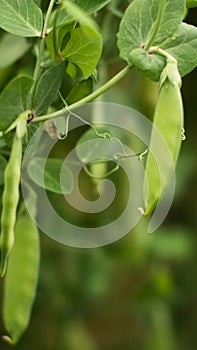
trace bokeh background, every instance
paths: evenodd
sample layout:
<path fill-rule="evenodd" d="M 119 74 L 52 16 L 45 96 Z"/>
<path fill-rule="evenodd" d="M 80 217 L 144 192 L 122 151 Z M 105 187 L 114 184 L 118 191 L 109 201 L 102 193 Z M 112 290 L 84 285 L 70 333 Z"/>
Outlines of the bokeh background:
<path fill-rule="evenodd" d="M 164 223 L 154 234 L 147 234 L 148 219 L 142 219 L 135 228 L 122 239 L 108 246 L 95 249 L 80 249 L 64 246 L 50 239 L 42 233 L 40 234 L 42 255 L 38 290 L 29 327 L 15 350 L 34 349 L 52 350 L 196 350 L 197 346 L 197 219 L 197 158 L 196 154 L 197 146 L 197 110 L 197 69 L 183 79 L 182 92 L 184 100 L 186 139 L 183 143 L 177 170 L 177 184 L 174 202 Z M 101 100 L 119 103 L 135 108 L 151 119 L 153 115 L 157 96 L 157 84 L 150 81 L 134 69 L 128 76 L 104 95 Z M 99 23 L 104 37 L 104 47 L 102 59 L 98 68 L 98 85 L 100 85 L 124 66 L 124 62 L 119 59 L 116 47 L 116 36 L 122 13 L 130 1 L 112 0 L 112 4 L 99 12 L 94 19 Z M 0 69 L 0 89 L 2 89 L 10 78 L 21 72 L 32 73 L 35 59 L 30 50 L 14 64 Z M 117 214 L 124 203 L 127 190 L 119 175 L 112 177 L 116 184 L 120 196 L 106 214 L 109 219 Z M 94 217 L 72 212 L 72 220 L 91 226 L 95 221 Z M 92 199 L 92 185 L 86 175 L 82 174 L 82 182 L 85 196 Z M 197 9 L 192 9 L 187 15 L 186 22 L 197 25 Z M 96 218 L 97 223 L 101 226 L 105 219 L 101 215 Z M 0 348 L 7 350 L 9 346 L 0 341 Z M 76 137 L 70 139 L 69 147 L 73 147 Z M 2 298 L 3 281 L 0 281 L 1 293 L 1 304 Z M 1 320 L 0 333 L 3 334 L 4 328 Z M 43 9 L 47 6 L 48 1 L 42 1 Z"/>

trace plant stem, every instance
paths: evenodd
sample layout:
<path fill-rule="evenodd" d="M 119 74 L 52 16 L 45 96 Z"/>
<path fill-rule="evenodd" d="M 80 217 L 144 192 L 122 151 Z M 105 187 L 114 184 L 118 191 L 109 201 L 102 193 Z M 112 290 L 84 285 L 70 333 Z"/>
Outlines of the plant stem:
<path fill-rule="evenodd" d="M 176 65 L 177 61 L 171 54 L 170 54 L 166 51 L 157 46 L 154 46 L 149 48 L 149 53 L 155 53 L 161 55 L 167 59 L 168 63 L 170 63 L 168 62 L 175 63 Z"/>
<path fill-rule="evenodd" d="M 145 43 L 145 45 L 144 49 L 147 50 L 148 50 L 152 43 L 158 31 L 159 27 L 161 23 L 163 12 L 164 8 L 166 4 L 166 0 L 160 0 L 159 5 L 158 12 L 157 16 L 156 21 L 153 26 L 148 39 L 147 43 Z"/>
<path fill-rule="evenodd" d="M 91 94 L 67 107 L 60 110 L 51 114 L 46 115 L 35 118 L 32 122 L 42 122 L 50 119 L 59 117 L 65 115 L 67 112 L 79 107 L 84 104 L 89 102 L 93 100 L 108 90 L 119 81 L 129 73 L 129 72 L 132 68 L 132 66 L 127 66 L 124 68 L 106 83 Z"/>
<path fill-rule="evenodd" d="M 41 67 L 41 61 L 45 45 L 45 39 L 47 32 L 48 24 L 51 13 L 55 2 L 55 0 L 51 0 L 47 11 L 45 19 L 41 36 L 39 45 L 37 57 L 36 64 L 33 77 L 34 82 L 32 88 L 31 93 L 31 97 L 34 94 L 37 82 L 40 75 Z"/>

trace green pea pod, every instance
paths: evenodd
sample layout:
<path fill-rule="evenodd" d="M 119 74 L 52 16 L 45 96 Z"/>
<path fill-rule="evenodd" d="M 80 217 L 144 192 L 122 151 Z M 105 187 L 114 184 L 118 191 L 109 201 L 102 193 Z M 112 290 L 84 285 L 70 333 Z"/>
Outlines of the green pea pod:
<path fill-rule="evenodd" d="M 7 259 L 14 243 L 14 229 L 16 218 L 16 211 L 19 199 L 19 187 L 21 171 L 22 149 L 22 139 L 17 136 L 17 133 L 14 138 L 14 139 L 10 156 L 8 163 L 5 170 L 4 177 L 4 190 L 2 198 L 1 230 L 0 244 L 1 250 L 1 264 L 0 271 L 2 277 L 5 274 Z"/>
<path fill-rule="evenodd" d="M 30 317 L 31 311 L 35 296 L 37 284 L 39 268 L 39 258 L 40 252 L 38 231 L 36 226 L 29 215 L 27 211 L 20 214 L 17 220 L 15 230 L 15 243 L 9 258 L 5 279 L 3 307 L 3 316 L 4 324 L 9 336 L 4 336 L 3 338 L 10 343 L 16 344 L 22 335 L 28 325 Z"/>
<path fill-rule="evenodd" d="M 168 187 L 173 176 L 181 144 L 183 129 L 183 110 L 182 99 L 179 86 L 181 82 L 173 83 L 168 75 L 165 80 L 163 78 L 156 107 L 153 121 L 157 131 L 159 131 L 160 137 L 153 127 L 145 169 L 145 172 L 147 181 L 148 197 L 146 207 L 144 213 L 144 217 L 152 213 L 156 206 L 158 201 Z"/>
<path fill-rule="evenodd" d="M 6 131 L 6 133 L 16 128 L 16 131 L 9 160 L 4 173 L 4 190 L 2 198 L 1 230 L 0 244 L 1 252 L 1 260 L 0 273 L 2 277 L 5 273 L 7 260 L 14 243 L 14 229 L 16 218 L 16 212 L 18 204 L 19 198 L 19 188 L 21 172 L 22 150 L 22 139 L 26 134 L 26 126 L 28 115 L 30 111 L 28 110 L 19 115 L 16 119 Z"/>

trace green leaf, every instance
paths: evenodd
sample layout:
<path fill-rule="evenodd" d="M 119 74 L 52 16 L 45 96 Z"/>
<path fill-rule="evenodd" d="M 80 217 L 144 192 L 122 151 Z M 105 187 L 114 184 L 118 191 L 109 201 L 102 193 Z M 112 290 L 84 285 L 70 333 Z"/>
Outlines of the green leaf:
<path fill-rule="evenodd" d="M 28 108 L 27 103 L 28 99 L 28 95 L 30 91 L 33 81 L 32 77 L 22 75 L 15 78 L 9 82 L 2 92 L 0 96 L 0 130 L 5 131 L 9 126 L 18 116 L 20 114 Z"/>
<path fill-rule="evenodd" d="M 0 42 L 0 68 L 3 68 L 8 66 L 12 64 L 18 60 L 18 59 L 24 55 L 31 46 L 31 45 L 25 38 L 11 34 L 7 33 L 5 33 L 2 38 Z"/>
<path fill-rule="evenodd" d="M 112 0 L 75 0 L 75 1 L 74 5 L 73 2 L 71 5 L 73 9 L 73 6 L 78 7 L 78 14 L 76 14 L 76 10 L 74 16 L 72 10 L 72 14 L 69 10 L 67 10 L 69 5 L 66 4 L 65 7 L 59 8 L 52 13 L 50 20 L 50 27 L 53 28 L 55 22 L 55 18 L 58 13 L 58 15 L 56 21 L 56 26 L 60 25 L 65 24 L 71 20 L 76 20 L 81 21 L 81 15 L 79 15 L 79 11 L 80 11 L 84 14 L 89 15 L 99 10 Z"/>
<path fill-rule="evenodd" d="M 45 163 L 45 159 L 43 158 L 35 157 L 29 161 L 27 169 L 29 175 L 32 181 L 34 181 L 37 185 L 55 193 L 62 194 L 62 193 L 67 194 L 72 192 L 73 188 L 73 176 L 71 171 L 69 167 L 65 164 L 63 160 L 58 159 L 48 158 Z M 61 170 L 63 166 L 62 175 Z M 45 164 L 45 168 L 43 165 Z M 60 180 L 60 174 L 61 178 Z"/>
<path fill-rule="evenodd" d="M 162 0 L 134 0 L 128 7 L 124 15 L 120 25 L 120 29 L 118 35 L 118 45 L 120 52 L 120 56 L 127 61 L 129 53 L 136 48 L 140 48 L 147 43 L 152 33 L 154 25 L 157 21 L 159 6 Z M 159 45 L 175 31 L 176 31 L 179 26 L 181 22 L 185 6 L 185 0 L 167 0 L 163 1 L 165 5 L 163 8 L 161 19 L 158 24 L 158 29 L 153 40 L 150 44 L 152 46 Z"/>
<path fill-rule="evenodd" d="M 178 63 L 178 69 L 181 76 L 184 76 L 193 70 L 197 65 L 197 29 L 195 26 L 189 25 L 185 23 L 182 23 L 172 37 L 165 42 L 160 46 L 165 50 L 166 50 L 177 59 Z"/>
<path fill-rule="evenodd" d="M 186 7 L 188 8 L 192 8 L 197 7 L 197 0 L 186 0 Z"/>
<path fill-rule="evenodd" d="M 4 181 L 4 171 L 7 164 L 7 162 L 5 158 L 1 155 L 0 156 L 0 185 L 3 185 Z"/>
<path fill-rule="evenodd" d="M 73 20 L 72 16 L 69 15 L 66 10 L 65 7 L 59 7 L 54 11 L 53 11 L 50 17 L 48 30 L 50 31 L 55 28 L 54 27 L 54 26 L 59 27 L 57 26 L 65 25 L 71 21 L 72 20 Z"/>
<path fill-rule="evenodd" d="M 45 112 L 47 108 L 51 105 L 55 98 L 61 85 L 63 77 L 65 70 L 65 63 L 63 62 L 58 64 L 51 67 L 45 71 L 38 82 L 35 93 L 32 105 L 32 107 L 36 115 L 38 116 Z"/>
<path fill-rule="evenodd" d="M 80 71 L 80 80 L 86 79 L 90 77 L 90 76 L 94 71 L 100 58 L 102 50 L 102 39 L 101 34 L 93 30 L 89 27 L 82 26 L 82 27 L 74 29 L 71 33 L 71 37 L 65 48 L 63 49 L 61 53 L 64 59 L 68 60 L 70 64 L 67 71 L 71 76 L 72 78 L 76 78 L 76 66 Z M 74 73 L 72 72 L 74 67 Z"/>
<path fill-rule="evenodd" d="M 39 37 L 41 34 L 43 21 L 42 16 L 42 12 L 40 8 L 35 4 L 33 0 L 22 0 L 18 1 L 14 0 L 1 0 L 0 23 L 1 28 L 13 34 L 25 37 Z"/>
<path fill-rule="evenodd" d="M 154 81 L 158 81 L 160 77 L 161 73 L 165 66 L 165 60 L 162 56 L 151 54 L 151 55 L 147 53 L 148 52 L 143 49 L 138 48 L 140 49 L 135 49 L 130 52 L 128 59 L 129 63 L 133 64 L 135 66 L 140 70 L 148 77 L 149 77 Z"/>
<path fill-rule="evenodd" d="M 75 0 L 75 3 L 88 14 L 91 14 L 101 9 L 102 8 L 112 0 Z"/>
<path fill-rule="evenodd" d="M 102 38 L 98 30 L 97 24 L 90 18 L 84 10 L 75 4 L 67 1 L 62 1 L 63 8 L 56 10 L 52 17 L 51 24 L 53 28 L 47 39 L 47 44 L 52 60 L 66 59 L 68 62 L 67 73 L 74 79 L 87 79 L 94 71 L 100 57 L 102 49 Z M 99 4 L 94 4 L 94 8 L 101 5 L 100 1 Z M 75 28 L 77 21 L 79 24 L 80 28 Z M 89 52 L 86 58 L 86 49 Z M 91 52 L 95 50 L 95 55 Z M 86 6 L 85 1 L 82 5 Z"/>
<path fill-rule="evenodd" d="M 185 24 L 187 23 L 182 23 L 174 34 L 161 44 L 160 47 L 165 50 L 169 53 L 177 60 L 178 64 L 178 69 L 181 76 L 182 77 L 186 75 L 194 69 L 197 65 L 197 28 L 191 25 Z M 164 57 L 157 54 L 153 54 L 149 55 L 145 50 L 141 49 L 134 49 L 130 54 L 128 58 L 129 62 L 131 63 L 153 80 L 158 81 L 166 63 Z"/>
<path fill-rule="evenodd" d="M 86 12 L 74 3 L 67 0 L 63 0 L 62 3 L 67 13 L 68 17 L 69 18 L 77 21 L 82 25 L 92 28 L 92 30 L 93 30 L 97 31 L 98 29 L 96 22 L 90 17 L 88 16 Z"/>
<path fill-rule="evenodd" d="M 72 20 L 58 26 L 51 31 L 50 32 L 46 39 L 47 47 L 51 57 L 53 61 L 59 60 L 61 57 L 60 51 L 61 51 L 62 42 L 64 41 L 66 34 L 67 34 L 73 29 L 76 22 Z"/>
<path fill-rule="evenodd" d="M 120 57 L 127 61 L 130 65 L 135 63 L 136 67 L 141 70 L 143 65 L 143 70 L 147 71 L 149 77 L 153 80 L 157 79 L 155 77 L 158 63 L 158 59 L 150 59 L 147 54 L 142 53 L 135 51 L 132 56 L 132 51 L 142 48 L 148 49 L 151 46 L 162 46 L 162 43 L 176 31 L 181 23 L 185 7 L 185 0 L 173 0 L 175 1 L 167 0 L 134 0 L 128 7 L 124 15 L 120 25 L 120 29 L 118 35 L 118 47 L 120 51 Z M 142 56 L 144 56 L 144 62 L 142 65 Z M 147 62 L 147 70 L 145 68 Z M 138 59 L 138 54 L 139 56 L 139 62 Z"/>
<path fill-rule="evenodd" d="M 70 92 L 66 99 L 67 104 L 69 105 L 87 96 L 92 92 L 93 88 L 93 79 L 91 78 L 86 79 L 88 80 L 77 81 L 76 83 Z"/>

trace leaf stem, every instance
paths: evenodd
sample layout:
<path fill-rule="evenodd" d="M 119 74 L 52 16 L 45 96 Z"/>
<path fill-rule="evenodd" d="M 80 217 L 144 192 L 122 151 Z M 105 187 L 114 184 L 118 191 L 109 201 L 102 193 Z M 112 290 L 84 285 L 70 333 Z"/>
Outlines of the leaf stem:
<path fill-rule="evenodd" d="M 166 58 L 168 63 L 175 63 L 176 65 L 177 61 L 171 54 L 157 46 L 154 46 L 149 48 L 149 53 L 154 53 L 159 54 Z"/>
<path fill-rule="evenodd" d="M 70 111 L 83 105 L 84 104 L 89 102 L 93 100 L 108 90 L 119 81 L 128 74 L 133 67 L 130 65 L 124 68 L 112 78 L 107 82 L 95 91 L 89 95 L 82 99 L 76 102 L 69 106 L 51 114 L 46 115 L 38 117 L 32 120 L 32 123 L 38 122 L 42 122 L 50 119 L 55 118 L 62 116 L 66 114 Z"/>
<path fill-rule="evenodd" d="M 166 4 L 166 0 L 160 0 L 159 3 L 158 13 L 157 15 L 156 22 L 154 24 L 150 33 L 150 35 L 147 42 L 146 41 L 144 49 L 147 50 L 148 50 L 154 40 L 155 37 L 158 31 L 159 27 L 161 23 L 163 12 L 164 8 Z"/>
<path fill-rule="evenodd" d="M 40 39 L 40 41 L 38 49 L 37 58 L 34 72 L 33 79 L 34 81 L 31 92 L 31 97 L 32 97 L 35 91 L 36 86 L 38 79 L 40 75 L 41 67 L 41 61 L 45 45 L 45 39 L 47 34 L 47 30 L 50 16 L 54 5 L 55 4 L 55 0 L 51 0 L 48 8 L 47 11 Z"/>

